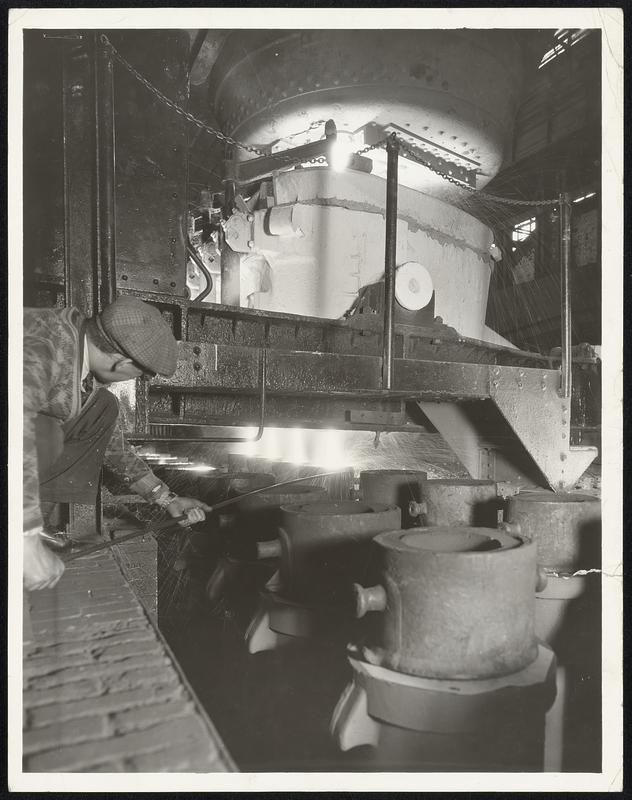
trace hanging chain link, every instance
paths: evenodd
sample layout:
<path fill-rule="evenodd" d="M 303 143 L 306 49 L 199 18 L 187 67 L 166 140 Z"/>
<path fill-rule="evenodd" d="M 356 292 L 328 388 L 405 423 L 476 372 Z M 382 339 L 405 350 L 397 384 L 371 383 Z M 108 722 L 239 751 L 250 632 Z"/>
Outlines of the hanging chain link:
<path fill-rule="evenodd" d="M 506 198 L 486 193 L 471 186 L 436 168 L 419 156 L 405 141 L 393 134 L 391 135 L 398 140 L 399 146 L 406 154 L 410 159 L 422 165 L 443 179 L 459 188 L 469 192 L 477 197 L 496 202 L 508 205 L 529 206 L 544 206 L 555 205 L 559 203 L 559 198 L 543 200 L 525 200 Z"/>
<path fill-rule="evenodd" d="M 200 120 L 169 98 L 140 73 L 125 59 L 111 43 L 106 35 L 102 34 L 100 39 L 103 45 L 107 47 L 112 57 L 162 102 L 188 121 L 220 140 L 232 146 L 238 147 L 260 156 L 267 156 L 266 152 L 258 148 L 241 142 Z"/>
<path fill-rule="evenodd" d="M 108 50 L 112 57 L 162 102 L 183 118 L 218 139 L 231 146 L 237 147 L 246 151 L 275 160 L 286 166 L 295 166 L 299 164 L 328 164 L 327 159 L 322 155 L 307 160 L 286 155 L 282 152 L 270 154 L 259 148 L 239 141 L 202 121 L 170 99 L 139 72 L 120 54 L 104 33 L 100 37 L 101 42 Z M 497 196 L 481 191 L 438 169 L 418 155 L 410 146 L 394 132 L 374 144 L 368 145 L 353 153 L 354 156 L 362 156 L 375 149 L 384 148 L 389 138 L 397 141 L 400 149 L 412 160 L 428 169 L 447 182 L 480 198 L 507 205 L 522 206 L 550 206 L 559 204 L 559 198 L 543 200 L 526 200 L 514 199 Z M 326 120 L 317 120 L 310 124 L 306 131 L 314 130 L 324 124 Z"/>

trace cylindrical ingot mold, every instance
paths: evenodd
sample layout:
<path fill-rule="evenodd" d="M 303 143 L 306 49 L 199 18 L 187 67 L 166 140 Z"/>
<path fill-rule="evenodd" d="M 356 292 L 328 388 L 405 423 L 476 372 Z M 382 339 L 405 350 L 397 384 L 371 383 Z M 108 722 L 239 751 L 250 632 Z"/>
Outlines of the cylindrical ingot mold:
<path fill-rule="evenodd" d="M 425 481 L 422 487 L 423 497 L 422 503 L 417 506 L 411 505 L 411 513 L 419 512 L 422 524 L 428 527 L 441 526 L 496 527 L 498 523 L 498 512 L 503 508 L 504 502 L 498 495 L 496 485 L 493 481 L 466 479 L 434 479 Z"/>
<path fill-rule="evenodd" d="M 370 470 L 360 472 L 360 498 L 365 502 L 373 502 L 399 506 L 402 513 L 402 528 L 411 528 L 416 520 L 409 514 L 409 505 L 411 501 L 421 502 L 422 498 L 422 484 L 427 478 L 426 471 L 385 469 L 383 470 Z"/>
<path fill-rule="evenodd" d="M 171 490 L 181 496 L 190 496 L 206 502 L 212 502 L 222 495 L 224 474 L 204 464 L 193 464 L 185 462 L 171 462 L 159 463 L 152 467 L 156 476 L 165 481 Z"/>
<path fill-rule="evenodd" d="M 227 495 L 231 497 L 246 493 L 269 486 L 275 483 L 275 478 L 273 474 L 262 472 L 236 472 L 234 473 L 226 473 L 223 477 L 223 482 L 226 489 Z"/>
<path fill-rule="evenodd" d="M 375 612 L 367 622 L 374 624 L 366 643 L 381 656 L 381 666 L 412 675 L 444 679 L 480 679 L 501 676 L 523 669 L 537 657 L 537 643 L 534 630 L 535 593 L 543 584 L 536 567 L 536 549 L 533 543 L 494 529 L 466 527 L 434 527 L 421 531 L 392 531 L 379 534 L 373 542 L 379 584 L 366 588 L 356 585 L 357 616 L 362 616 L 369 611 Z"/>
<path fill-rule="evenodd" d="M 557 572 L 574 572 L 580 569 L 601 568 L 601 506 L 599 498 L 586 494 L 543 492 L 522 492 L 510 499 L 507 514 L 508 530 L 537 543 L 538 563 L 542 566 Z"/>
<path fill-rule="evenodd" d="M 369 556 L 369 544 L 377 533 L 399 527 L 402 513 L 398 506 L 358 501 L 320 503 L 282 508 L 276 553 L 281 559 L 280 568 L 284 594 L 297 599 L 316 599 L 327 602 L 336 600 L 343 594 L 350 594 L 352 583 L 365 577 Z"/>
<path fill-rule="evenodd" d="M 252 538 L 262 540 L 268 539 L 276 535 L 277 529 L 280 523 L 280 510 L 282 506 L 306 505 L 325 501 L 328 497 L 326 488 L 316 486 L 295 484 L 274 488 L 246 497 L 234 507 L 240 529 L 247 530 Z"/>

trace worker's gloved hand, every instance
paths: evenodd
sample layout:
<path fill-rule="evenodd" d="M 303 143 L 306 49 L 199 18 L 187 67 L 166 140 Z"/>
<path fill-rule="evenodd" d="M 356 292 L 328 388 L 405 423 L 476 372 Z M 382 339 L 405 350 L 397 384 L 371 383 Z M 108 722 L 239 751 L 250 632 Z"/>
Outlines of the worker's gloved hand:
<path fill-rule="evenodd" d="M 205 513 L 213 511 L 212 507 L 195 498 L 177 497 L 166 506 L 167 513 L 172 517 L 177 517 L 186 514 L 188 520 L 183 520 L 179 525 L 186 527 L 201 522 L 206 518 Z"/>
<path fill-rule="evenodd" d="M 57 584 L 65 569 L 63 561 L 48 548 L 37 533 L 24 535 L 23 556 L 23 578 L 24 586 L 28 591 L 52 588 Z"/>

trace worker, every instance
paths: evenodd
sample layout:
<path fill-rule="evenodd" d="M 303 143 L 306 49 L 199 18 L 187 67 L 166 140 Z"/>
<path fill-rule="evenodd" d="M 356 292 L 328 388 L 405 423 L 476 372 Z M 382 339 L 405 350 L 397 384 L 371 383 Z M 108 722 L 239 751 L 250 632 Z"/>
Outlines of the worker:
<path fill-rule="evenodd" d="M 143 460 L 126 444 L 119 419 L 118 399 L 105 388 L 108 384 L 138 378 L 149 379 L 157 374 L 170 376 L 175 372 L 177 360 L 176 342 L 170 328 L 157 309 L 132 296 L 123 295 L 88 319 L 76 308 L 24 309 L 23 462 L 24 559 L 23 575 L 25 589 L 34 590 L 54 587 L 64 571 L 64 564 L 43 541 L 45 518 L 61 502 L 95 505 L 102 465 L 126 485 L 130 493 L 138 494 L 173 517 L 187 515 L 184 526 L 202 521 L 210 507 L 196 499 L 177 496 L 154 474 Z"/>

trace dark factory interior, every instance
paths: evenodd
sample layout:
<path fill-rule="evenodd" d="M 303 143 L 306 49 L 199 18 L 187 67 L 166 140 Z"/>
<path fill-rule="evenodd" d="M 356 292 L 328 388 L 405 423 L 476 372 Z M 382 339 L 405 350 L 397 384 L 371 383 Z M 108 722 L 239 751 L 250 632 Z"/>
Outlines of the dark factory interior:
<path fill-rule="evenodd" d="M 171 494 L 156 504 L 104 462 L 95 502 L 42 502 L 41 542 L 66 568 L 56 584 L 24 593 L 22 758 L 24 772 L 399 772 L 598 773 L 602 770 L 601 521 L 602 32 L 598 29 L 30 29 L 23 32 L 23 297 L 27 309 L 95 316 L 125 296 L 156 309 L 178 345 L 173 372 L 111 383 L 128 447 Z M 196 520 L 166 512 L 174 498 L 193 498 L 205 505 Z"/>

